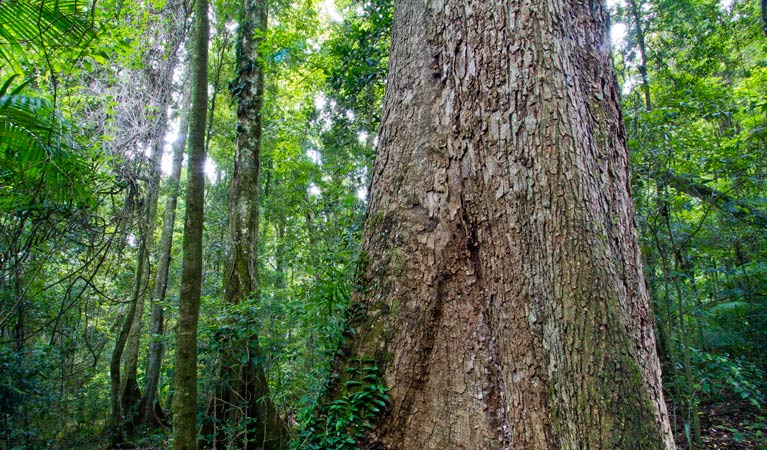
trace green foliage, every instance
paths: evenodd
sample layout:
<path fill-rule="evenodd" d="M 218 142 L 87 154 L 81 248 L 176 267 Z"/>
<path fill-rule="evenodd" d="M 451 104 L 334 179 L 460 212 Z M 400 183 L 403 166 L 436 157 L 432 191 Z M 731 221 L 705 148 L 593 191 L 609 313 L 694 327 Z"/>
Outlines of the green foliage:
<path fill-rule="evenodd" d="M 765 406 L 767 399 L 765 395 L 764 372 L 754 364 L 749 362 L 743 358 L 733 360 L 726 354 L 713 354 L 693 349 L 692 353 L 693 357 L 692 361 L 699 375 L 699 385 L 696 390 L 700 391 L 704 402 L 715 402 L 734 396 L 749 403 L 756 408 L 761 408 Z"/>
<path fill-rule="evenodd" d="M 85 367 L 78 380 L 66 376 L 68 362 L 75 352 L 76 342 L 69 342 L 67 346 L 38 344 L 20 352 L 5 346 L 0 346 L 0 412 L 4 431 L 0 438 L 0 448 L 15 449 L 86 448 L 100 444 L 100 438 L 95 436 L 91 427 L 101 421 L 106 403 L 103 398 L 87 396 L 87 389 L 92 389 L 85 380 L 96 374 L 92 367 Z"/>
<path fill-rule="evenodd" d="M 94 21 L 99 15 L 93 9 L 87 15 L 84 2 L 10 1 L 0 3 L 0 72 L 3 78 L 0 93 L 0 311 L 2 334 L 0 353 L 4 420 L 0 422 L 0 447 L 20 449 L 75 448 L 100 445 L 96 429 L 103 426 L 104 397 L 97 394 L 106 380 L 99 364 L 109 331 L 99 319 L 109 287 L 117 285 L 110 262 L 122 249 L 113 235 L 121 227 L 107 216 L 120 188 L 105 166 L 109 166 L 97 144 L 103 139 L 87 135 L 62 105 L 71 105 L 64 88 L 79 60 L 89 55 L 96 36 Z"/>
<path fill-rule="evenodd" d="M 88 206 L 94 202 L 88 175 L 89 163 L 78 150 L 72 136 L 71 127 L 52 106 L 50 101 L 40 96 L 23 94 L 23 90 L 29 81 L 10 89 L 17 76 L 13 74 L 0 89 L 0 210 L 9 211 L 28 212 L 34 214 L 44 214 L 51 209 Z"/>
<path fill-rule="evenodd" d="M 131 287 L 137 249 L 130 244 L 143 181 L 145 134 L 159 116 L 144 92 L 144 76 L 168 58 L 152 31 L 169 5 L 162 0 L 134 4 L 113 0 L 86 3 L 63 0 L 10 0 L 0 2 L 0 313 L 4 341 L 0 345 L 0 408 L 12 421 L 4 424 L 4 438 L 18 448 L 90 448 L 103 428 L 109 379 L 105 363 Z M 225 88 L 233 77 L 235 3 L 214 2 L 210 68 L 213 90 L 208 150 L 217 176 L 206 193 L 204 294 L 201 335 L 201 406 L 209 399 L 216 362 L 226 351 L 247 362 L 257 337 L 259 354 L 251 359 L 266 368 L 273 400 L 296 429 L 293 449 L 357 448 L 386 406 L 387 393 L 375 364 L 357 364 L 335 378 L 339 391 L 334 400 L 320 402 L 352 301 L 367 189 L 387 72 L 393 0 L 339 1 L 342 21 L 324 17 L 317 1 L 273 2 L 270 6 L 271 27 L 260 50 L 266 81 L 259 203 L 259 291 L 237 306 L 222 306 L 229 178 L 232 171 L 234 109 Z M 757 2 L 702 0 L 637 0 L 652 107 L 644 102 L 637 28 L 627 2 L 617 2 L 612 22 L 628 24 L 627 40 L 617 46 L 616 62 L 623 85 L 627 137 L 632 159 L 632 186 L 648 285 L 652 297 L 668 399 L 677 406 L 675 419 L 694 441 L 694 419 L 701 404 L 736 401 L 764 409 L 767 333 L 767 44 L 759 27 Z M 172 334 L 157 338 L 168 344 L 160 392 L 163 405 L 170 395 Z M 139 441 L 158 448 L 167 440 L 161 429 Z M 176 248 L 168 293 L 176 292 L 179 254 Z M 168 330 L 174 330 L 177 298 L 168 298 Z M 756 421 L 746 426 L 754 437 L 765 429 Z M 248 423 L 231 423 L 228 432 L 238 434 Z M 117 10 L 123 16 L 108 24 Z M 13 339 L 22 333 L 22 346 Z"/>
<path fill-rule="evenodd" d="M 345 20 L 341 23 L 335 35 L 326 45 L 329 60 L 325 67 L 327 73 L 329 89 L 342 111 L 348 110 L 353 111 L 362 128 L 371 132 L 376 129 L 380 120 L 381 107 L 387 72 L 391 28 L 393 17 L 393 0 L 377 0 L 369 2 L 354 2 L 347 8 Z"/>
<path fill-rule="evenodd" d="M 735 400 L 747 405 L 763 405 L 765 388 L 762 375 L 767 368 L 762 350 L 767 343 L 767 292 L 763 288 L 767 280 L 767 233 L 767 165 L 764 98 L 765 40 L 758 27 L 758 2 L 735 1 L 727 5 L 715 0 L 634 0 L 635 11 L 629 2 L 620 2 L 614 12 L 613 23 L 624 23 L 628 29 L 627 41 L 618 43 L 617 65 L 624 84 L 624 108 L 632 167 L 632 184 L 646 273 L 656 319 L 667 397 L 682 414 L 671 418 L 687 431 L 688 444 L 693 445 L 702 431 L 696 423 L 700 405 Z M 647 69 L 646 87 L 639 72 L 644 61 Z M 651 92 L 651 105 L 644 98 L 645 87 Z M 644 38 L 645 49 L 641 49 L 639 36 Z"/>
<path fill-rule="evenodd" d="M 50 51 L 72 50 L 76 51 L 85 49 L 96 36 L 92 19 L 86 12 L 83 2 L 75 0 L 11 0 L 0 3 L 0 22 L 3 26 L 0 30 L 0 57 L 16 71 L 21 72 L 29 63 L 29 50 L 33 49 L 44 54 Z"/>
<path fill-rule="evenodd" d="M 47 393 L 44 387 L 44 381 L 41 376 L 41 369 L 48 369 L 37 366 L 45 364 L 45 359 L 38 353 L 35 358 L 27 358 L 34 355 L 23 355 L 8 348 L 0 346 L 0 412 L 6 420 L 11 420 L 15 426 L 4 425 L 11 432 L 10 436 L 6 437 L 6 441 L 17 442 L 26 442 L 36 439 L 34 432 L 13 419 L 19 415 L 20 409 L 33 407 L 34 403 L 44 403 L 44 399 L 40 399 L 40 394 Z"/>
<path fill-rule="evenodd" d="M 328 402 L 317 405 L 314 409 L 307 410 L 306 424 L 293 442 L 293 449 L 318 450 L 322 449 L 351 450 L 359 448 L 373 428 L 376 421 L 386 408 L 388 396 L 377 366 L 348 366 L 345 371 L 344 380 L 340 389 L 343 394 Z"/>

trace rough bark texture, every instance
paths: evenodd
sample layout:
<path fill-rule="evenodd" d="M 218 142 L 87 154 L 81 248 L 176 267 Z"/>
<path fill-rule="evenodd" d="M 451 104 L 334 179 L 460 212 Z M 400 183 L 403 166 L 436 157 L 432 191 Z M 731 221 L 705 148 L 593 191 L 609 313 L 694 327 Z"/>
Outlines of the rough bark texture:
<path fill-rule="evenodd" d="M 389 409 L 368 438 L 367 448 L 412 449 L 645 449 L 674 448 L 664 403 L 652 327 L 653 320 L 643 280 L 628 188 L 628 161 L 607 32 L 607 9 L 600 1 L 401 0 L 396 3 L 390 71 L 363 245 L 362 290 L 357 296 L 346 356 L 337 362 L 336 394 L 343 389 L 344 366 L 357 358 L 375 358 L 390 390 Z"/>
<path fill-rule="evenodd" d="M 173 450 L 197 450 L 197 425 L 196 421 L 197 389 L 197 338 L 202 278 L 202 237 L 204 213 L 204 191 L 205 137 L 207 105 L 207 73 L 209 28 L 207 0 L 196 0 L 194 7 L 194 29 L 191 41 L 191 75 L 192 95 L 190 115 L 190 130 L 188 140 L 188 169 L 186 193 L 186 211 L 184 229 L 179 315 L 177 323 L 176 336 L 173 408 Z"/>
<path fill-rule="evenodd" d="M 235 305 L 258 294 L 258 243 L 259 213 L 258 209 L 259 167 L 262 133 L 262 110 L 264 87 L 264 74 L 262 64 L 259 60 L 259 48 L 267 27 L 267 2 L 263 0 L 244 0 L 241 6 L 237 45 L 238 78 L 231 84 L 231 92 L 237 103 L 237 135 L 234 167 L 229 194 L 229 218 L 228 239 L 230 260 L 226 271 L 224 301 L 226 306 Z M 241 340 L 230 334 L 222 336 L 220 344 L 223 350 L 216 389 L 208 407 L 202 434 L 207 438 L 206 448 L 288 449 L 287 431 L 270 396 L 258 341 L 258 332 L 252 320 L 249 324 L 235 323 L 231 326 L 250 328 Z"/>

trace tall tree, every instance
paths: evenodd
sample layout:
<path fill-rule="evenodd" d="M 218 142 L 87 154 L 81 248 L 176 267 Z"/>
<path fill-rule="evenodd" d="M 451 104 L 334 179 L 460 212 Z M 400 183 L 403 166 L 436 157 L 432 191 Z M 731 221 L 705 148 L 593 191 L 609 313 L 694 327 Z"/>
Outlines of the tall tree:
<path fill-rule="evenodd" d="M 131 370 L 131 361 L 138 361 L 138 346 L 141 328 L 139 324 L 143 312 L 144 294 L 148 287 L 149 275 L 149 262 L 153 240 L 154 224 L 156 212 L 159 176 L 159 153 L 161 149 L 159 144 L 154 146 L 149 159 L 148 183 L 143 201 L 143 207 L 138 218 L 139 236 L 135 275 L 128 307 L 110 359 L 111 403 L 112 411 L 110 429 L 112 446 L 116 447 L 122 444 L 124 439 L 123 431 L 124 419 L 134 414 L 129 410 L 132 402 L 125 400 L 133 395 L 134 389 L 138 389 L 135 379 L 135 364 Z M 121 364 L 124 352 L 126 361 L 125 371 L 132 383 L 121 376 Z"/>
<path fill-rule="evenodd" d="M 186 194 L 186 211 L 185 216 L 179 313 L 176 332 L 176 348 L 173 406 L 173 450 L 197 450 L 197 336 L 202 283 L 202 236 L 204 215 L 205 139 L 208 89 L 208 78 L 207 74 L 209 27 L 207 0 L 196 0 L 194 7 L 194 26 L 191 42 L 192 63 L 190 68 L 192 91 L 188 143 L 188 168 Z"/>
<path fill-rule="evenodd" d="M 164 348 L 162 337 L 164 332 L 164 305 L 171 255 L 179 182 L 189 125 L 189 99 L 191 92 L 186 86 L 182 99 L 179 112 L 179 135 L 173 145 L 171 173 L 168 180 L 169 193 L 166 202 L 157 263 L 157 267 L 151 299 L 151 312 L 145 388 L 140 401 L 139 423 L 153 427 L 162 425 L 162 410 L 159 404 L 158 393 L 159 380 Z"/>
<path fill-rule="evenodd" d="M 144 205 L 137 218 L 139 232 L 135 274 L 128 309 L 110 360 L 110 370 L 112 405 L 112 446 L 122 443 L 124 424 L 129 435 L 133 434 L 133 416 L 135 416 L 135 404 L 140 396 L 136 375 L 145 295 L 149 287 L 150 265 L 159 191 L 161 146 L 161 136 L 157 136 L 148 162 L 146 187 L 141 203 Z M 121 375 L 120 364 L 124 359 L 124 367 Z"/>
<path fill-rule="evenodd" d="M 357 377 L 375 364 L 389 390 L 389 409 L 361 445 L 365 448 L 674 448 L 663 398 L 651 313 L 643 279 L 628 188 L 628 162 L 617 87 L 610 58 L 607 11 L 603 2 L 401 0 L 396 3 L 388 83 L 363 244 L 360 291 L 353 306 L 345 351 L 337 364 L 329 396 L 350 398 L 366 381 Z"/>
<path fill-rule="evenodd" d="M 140 414 L 139 405 L 142 394 L 138 381 L 138 364 L 146 297 L 152 293 L 150 278 L 152 256 L 154 252 L 154 238 L 160 189 L 161 173 L 160 162 L 164 146 L 164 138 L 168 128 L 167 112 L 172 102 L 174 72 L 178 59 L 177 53 L 184 39 L 186 15 L 181 7 L 159 11 L 146 10 L 147 30 L 141 37 L 147 47 L 142 52 L 143 66 L 138 79 L 148 102 L 139 106 L 149 112 L 146 117 L 145 143 L 151 150 L 146 164 L 141 203 L 143 207 L 138 215 L 137 264 L 128 313 L 124 319 L 124 325 L 113 352 L 110 370 L 113 396 L 118 395 L 120 399 L 113 399 L 113 420 L 122 420 L 129 437 L 133 437 L 137 420 Z M 114 433 L 113 441 L 120 441 L 119 433 Z M 122 359 L 123 369 L 120 374 L 119 360 Z M 114 409 L 119 401 L 120 410 Z M 127 334 L 123 341 L 123 332 Z"/>
<path fill-rule="evenodd" d="M 154 12 L 150 25 L 152 31 L 146 40 L 153 45 L 145 51 L 143 73 L 150 96 L 150 111 L 154 112 L 150 136 L 152 155 L 149 162 L 149 171 L 145 204 L 146 210 L 140 243 L 146 248 L 145 252 L 147 261 L 154 250 L 153 246 L 161 179 L 160 161 L 168 128 L 167 112 L 172 103 L 173 93 L 173 76 L 178 60 L 178 51 L 185 37 L 187 14 L 181 6 L 166 9 L 161 13 Z M 147 263 L 141 276 L 137 281 L 143 288 L 136 299 L 136 312 L 126 344 L 124 359 L 124 380 L 122 384 L 122 402 L 127 421 L 127 429 L 130 435 L 135 431 L 135 423 L 140 416 L 139 405 L 142 396 L 138 381 L 138 358 L 142 332 L 145 298 L 149 294 L 154 302 L 154 290 L 150 282 L 150 264 Z"/>
<path fill-rule="evenodd" d="M 237 41 L 237 77 L 231 85 L 231 92 L 237 103 L 236 145 L 234 167 L 229 193 L 228 228 L 229 261 L 225 278 L 224 304 L 231 307 L 258 296 L 259 166 L 262 142 L 262 110 L 264 91 L 264 67 L 260 52 L 267 28 L 268 5 L 266 0 L 244 0 L 241 5 Z M 220 367 L 218 384 L 209 406 L 203 433 L 211 438 L 210 448 L 228 448 L 234 443 L 238 448 L 286 449 L 288 445 L 287 431 L 270 396 L 258 339 L 258 331 L 252 320 L 247 323 L 233 323 L 236 328 L 248 328 L 238 333 L 231 333 L 222 338 L 224 352 Z"/>

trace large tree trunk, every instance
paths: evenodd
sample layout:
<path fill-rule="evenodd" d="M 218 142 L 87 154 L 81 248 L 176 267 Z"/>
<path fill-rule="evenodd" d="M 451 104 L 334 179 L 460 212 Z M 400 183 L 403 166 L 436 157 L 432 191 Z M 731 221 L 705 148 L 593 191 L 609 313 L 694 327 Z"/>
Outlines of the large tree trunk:
<path fill-rule="evenodd" d="M 173 408 L 173 450 L 197 450 L 197 444 L 197 337 L 202 281 L 202 238 L 204 214 L 205 138 L 208 85 L 207 71 L 209 27 L 207 0 L 196 0 L 194 7 L 194 29 L 190 45 L 192 60 L 190 69 L 192 90 L 188 144 L 188 169 L 186 193 L 186 211 L 185 216 L 179 313 L 176 331 L 176 336 Z"/>
<path fill-rule="evenodd" d="M 231 307 L 257 295 L 258 291 L 259 167 L 262 133 L 262 110 L 264 87 L 264 72 L 259 57 L 259 48 L 267 27 L 267 2 L 263 0 L 244 0 L 241 7 L 237 46 L 238 77 L 232 84 L 232 94 L 237 102 L 237 128 L 236 153 L 229 195 L 229 218 L 228 239 L 230 254 L 225 280 L 224 304 Z M 224 350 L 218 376 L 219 380 L 209 405 L 202 434 L 210 437 L 207 448 L 229 448 L 233 445 L 243 449 L 288 449 L 287 431 L 270 396 L 258 341 L 258 330 L 253 328 L 254 320 L 248 323 L 234 323 L 229 326 L 250 328 L 240 340 L 229 334 L 222 336 Z"/>
<path fill-rule="evenodd" d="M 602 2 L 403 0 L 396 2 L 390 71 L 363 245 L 362 291 L 356 295 L 345 356 L 337 361 L 337 378 L 329 396 L 341 396 L 352 384 L 344 382 L 356 361 L 375 360 L 390 391 L 389 408 L 363 445 L 368 448 L 417 449 L 590 448 L 674 448 L 662 394 L 649 305 L 643 279 L 628 189 L 628 158 L 607 33 L 607 11 Z"/>

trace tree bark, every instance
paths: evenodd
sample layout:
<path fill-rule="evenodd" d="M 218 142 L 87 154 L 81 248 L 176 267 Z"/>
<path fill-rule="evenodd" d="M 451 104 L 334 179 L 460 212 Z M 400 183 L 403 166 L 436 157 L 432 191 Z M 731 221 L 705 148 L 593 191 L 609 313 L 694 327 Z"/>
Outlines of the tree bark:
<path fill-rule="evenodd" d="M 145 388 L 140 403 L 140 413 L 139 422 L 144 425 L 154 427 L 163 426 L 162 411 L 158 397 L 158 388 L 164 349 L 162 337 L 164 333 L 164 305 L 171 255 L 175 214 L 179 189 L 179 182 L 189 126 L 189 102 L 191 91 L 187 88 L 184 93 L 179 115 L 179 135 L 173 146 L 173 151 L 171 173 L 168 180 L 169 195 L 166 199 L 165 209 L 157 262 L 157 267 L 151 300 L 152 307 L 149 328 L 149 347 L 148 351 Z"/>
<path fill-rule="evenodd" d="M 348 369 L 359 361 L 374 360 L 390 390 L 389 409 L 360 447 L 381 449 L 510 448 L 668 449 L 674 446 L 663 397 L 650 308 L 643 278 L 628 186 L 628 162 L 618 89 L 612 66 L 607 29 L 607 9 L 602 2 L 402 0 L 396 2 L 389 76 L 363 244 L 362 289 L 356 296 L 344 356 L 338 359 L 329 398 L 345 394 Z"/>
<path fill-rule="evenodd" d="M 173 450 L 197 450 L 197 335 L 201 294 L 202 276 L 202 236 L 204 215 L 205 141 L 208 78 L 207 74 L 209 27 L 207 0 L 196 0 L 194 7 L 194 28 L 191 45 L 191 80 L 192 92 L 188 146 L 188 170 L 186 194 L 186 212 L 185 216 L 179 313 L 176 334 L 173 410 Z"/>
<path fill-rule="evenodd" d="M 259 169 L 262 134 L 262 110 L 264 87 L 264 70 L 259 55 L 260 46 L 267 28 L 268 7 L 266 0 L 244 0 L 241 7 L 237 41 L 238 78 L 231 84 L 231 92 L 237 102 L 236 153 L 229 195 L 229 218 L 228 239 L 230 259 L 225 278 L 224 302 L 226 306 L 236 305 L 258 294 Z M 288 449 L 287 431 L 269 394 L 269 390 L 258 340 L 258 330 L 253 328 L 253 321 L 246 324 L 234 322 L 229 326 L 250 328 L 241 340 L 225 332 L 221 340 L 223 352 L 217 385 L 209 405 L 202 433 L 211 440 L 205 445 L 210 448 L 228 448 L 233 445 L 243 449 Z M 225 434 L 225 428 L 233 431 Z"/>
<path fill-rule="evenodd" d="M 641 4 L 636 3 L 639 0 L 629 0 L 628 4 L 632 18 L 634 22 L 635 32 L 639 49 L 640 62 L 638 68 L 642 81 L 642 89 L 646 110 L 651 112 L 652 106 L 649 79 L 647 68 L 647 53 L 646 48 L 645 33 L 641 18 L 640 9 Z"/>
<path fill-rule="evenodd" d="M 136 272 L 135 287 L 132 293 L 131 302 L 136 304 L 132 314 L 128 316 L 130 330 L 124 346 L 123 363 L 120 387 L 120 399 L 124 426 L 129 438 L 135 437 L 136 426 L 142 419 L 140 405 L 142 394 L 138 381 L 138 364 L 142 334 L 144 312 L 147 294 L 153 289 L 151 284 L 152 268 L 150 262 L 155 249 L 154 242 L 161 176 L 160 161 L 163 152 L 164 140 L 168 124 L 167 111 L 172 101 L 173 87 L 173 73 L 178 59 L 176 55 L 185 35 L 183 24 L 187 16 L 178 8 L 170 8 L 159 14 L 154 12 L 149 20 L 149 27 L 144 36 L 147 46 L 143 53 L 144 65 L 140 83 L 149 94 L 147 108 L 154 113 L 147 124 L 149 128 L 146 139 L 151 148 L 151 153 L 147 162 L 145 188 L 142 213 L 138 220 L 139 237 L 138 242 L 142 259 Z M 182 18 L 177 19 L 174 13 Z"/>
<path fill-rule="evenodd" d="M 763 24 L 763 32 L 767 37 L 767 0 L 761 0 L 761 15 Z"/>
<path fill-rule="evenodd" d="M 129 305 L 110 359 L 110 384 L 111 406 L 110 439 L 112 447 L 120 447 L 124 442 L 125 437 L 124 430 L 126 412 L 123 396 L 125 385 L 121 372 L 121 363 L 139 308 L 139 300 L 143 301 L 143 292 L 146 287 L 144 282 L 148 276 L 148 248 L 145 244 L 146 234 L 145 224 L 139 224 L 139 243 L 136 258 L 136 267 Z M 139 218 L 139 222 L 146 219 L 147 208 L 140 213 L 145 216 Z"/>
<path fill-rule="evenodd" d="M 152 32 L 157 51 L 147 50 L 145 57 L 145 67 L 144 71 L 147 87 L 152 93 L 152 108 L 155 112 L 156 119 L 151 132 L 151 138 L 153 149 L 150 165 L 146 199 L 146 212 L 142 241 L 148 259 L 154 249 L 154 236 L 161 178 L 160 160 L 163 152 L 165 134 L 168 130 L 168 122 L 167 111 L 172 102 L 173 86 L 173 75 L 178 59 L 176 55 L 183 41 L 185 33 L 183 25 L 186 19 L 186 15 L 181 8 L 173 8 L 158 17 Z M 137 377 L 139 349 L 141 340 L 146 293 L 151 289 L 150 298 L 155 290 L 150 283 L 150 264 L 146 264 L 141 280 L 144 287 L 139 294 L 136 311 L 136 318 L 132 325 L 126 348 L 124 367 L 125 379 L 123 389 L 123 408 L 130 413 L 128 417 L 129 432 L 132 433 L 135 423 L 141 421 L 141 409 L 140 404 L 142 396 Z"/>
<path fill-rule="evenodd" d="M 163 134 L 155 132 L 153 138 L 153 150 L 149 158 L 148 181 L 144 198 L 144 210 L 139 220 L 139 256 L 141 260 L 136 271 L 135 285 L 131 301 L 135 304 L 133 314 L 128 316 L 125 321 L 130 320 L 129 331 L 125 344 L 125 353 L 123 357 L 123 372 L 124 376 L 120 386 L 122 410 L 128 435 L 130 438 L 135 432 L 134 422 L 138 413 L 138 404 L 141 394 L 137 379 L 138 360 L 145 305 L 146 293 L 150 288 L 151 256 L 154 245 L 154 234 L 159 194 L 160 168 L 159 158 L 161 158 Z M 166 122 L 163 118 L 158 128 L 164 131 Z"/>

